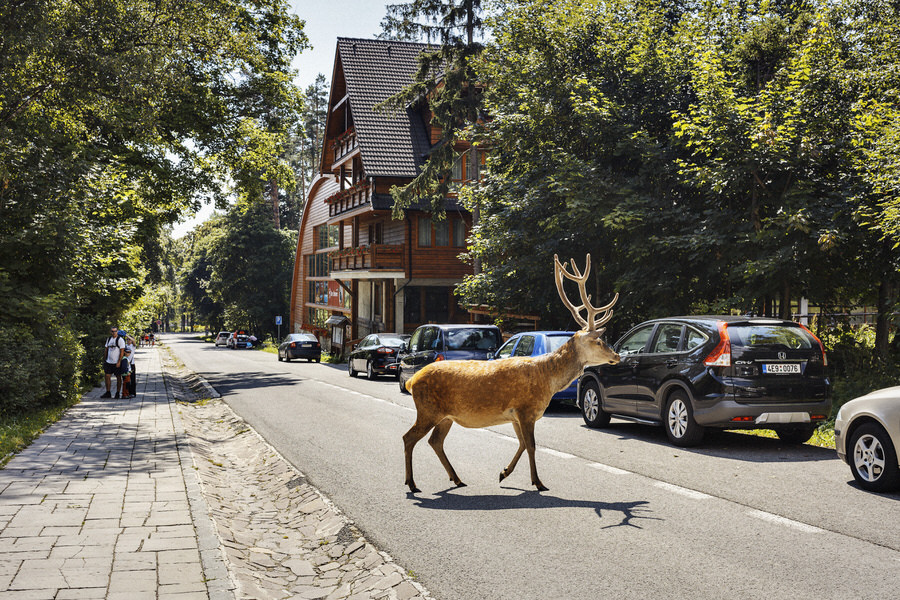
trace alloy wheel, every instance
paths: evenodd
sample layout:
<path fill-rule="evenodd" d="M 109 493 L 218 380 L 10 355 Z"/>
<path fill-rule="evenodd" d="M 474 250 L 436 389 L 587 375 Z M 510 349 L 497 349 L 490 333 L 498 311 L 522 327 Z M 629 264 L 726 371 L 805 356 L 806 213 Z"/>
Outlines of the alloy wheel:
<path fill-rule="evenodd" d="M 872 483 L 879 479 L 884 471 L 885 465 L 885 452 L 879 440 L 873 435 L 869 434 L 865 434 L 858 439 L 854 447 L 854 463 L 856 471 L 863 480 Z"/>
<path fill-rule="evenodd" d="M 671 403 L 668 413 L 668 426 L 673 436 L 677 438 L 682 438 L 686 433 L 688 425 L 688 413 L 687 408 L 681 398 L 675 398 Z"/>
<path fill-rule="evenodd" d="M 590 388 L 584 392 L 582 403 L 582 408 L 584 416 L 591 421 L 596 421 L 600 408 L 599 398 L 597 393 L 594 389 Z"/>

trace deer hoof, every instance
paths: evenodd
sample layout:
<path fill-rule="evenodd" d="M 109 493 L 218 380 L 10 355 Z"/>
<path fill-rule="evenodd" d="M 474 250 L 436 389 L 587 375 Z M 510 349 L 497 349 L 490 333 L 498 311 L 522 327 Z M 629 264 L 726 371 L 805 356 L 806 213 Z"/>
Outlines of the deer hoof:
<path fill-rule="evenodd" d="M 461 481 L 457 481 L 459 482 L 456 482 L 456 487 L 459 488 L 464 487 L 468 487 L 466 486 L 468 485 Z"/>
<path fill-rule="evenodd" d="M 541 483 L 536 483 L 538 484 L 535 484 L 537 491 L 549 491 L 549 488 L 548 488 Z"/>
<path fill-rule="evenodd" d="M 499 481 L 502 482 L 507 476 L 507 474 L 505 470 L 503 472 L 502 470 L 499 476 Z"/>

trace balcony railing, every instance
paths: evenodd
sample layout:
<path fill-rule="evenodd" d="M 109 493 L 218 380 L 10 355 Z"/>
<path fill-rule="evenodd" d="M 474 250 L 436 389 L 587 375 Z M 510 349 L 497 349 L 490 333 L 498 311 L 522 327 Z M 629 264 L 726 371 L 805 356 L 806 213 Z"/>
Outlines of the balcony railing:
<path fill-rule="evenodd" d="M 405 271 L 406 264 L 405 257 L 405 245 L 396 245 L 374 244 L 366 246 L 337 250 L 331 253 L 331 271 L 373 270 L 390 271 Z"/>
<path fill-rule="evenodd" d="M 351 187 L 340 191 L 326 198 L 325 203 L 329 205 L 329 216 L 333 217 L 342 213 L 371 202 L 372 187 L 369 180 L 362 180 Z"/>
<path fill-rule="evenodd" d="M 351 127 L 335 139 L 333 143 L 334 157 L 334 163 L 338 163 L 343 158 L 358 148 L 358 140 L 355 133 L 355 129 Z"/>

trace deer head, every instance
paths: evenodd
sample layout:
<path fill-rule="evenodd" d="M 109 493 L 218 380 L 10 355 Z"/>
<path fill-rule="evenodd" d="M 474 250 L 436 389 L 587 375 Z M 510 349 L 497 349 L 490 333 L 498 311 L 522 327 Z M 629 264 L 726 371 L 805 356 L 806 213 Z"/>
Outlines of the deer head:
<path fill-rule="evenodd" d="M 587 254 L 585 268 L 583 274 L 576 265 L 574 259 L 571 259 L 572 273 L 567 268 L 568 263 L 560 263 L 558 255 L 554 255 L 555 267 L 555 281 L 559 295 L 563 303 L 571 312 L 575 321 L 583 328 L 573 338 L 586 364 L 615 364 L 619 362 L 619 356 L 600 338 L 606 329 L 601 327 L 613 317 L 612 308 L 618 300 L 618 292 L 609 304 L 601 307 L 594 307 L 591 303 L 591 295 L 586 292 L 586 284 L 590 273 L 591 257 Z M 565 292 L 563 284 L 566 278 L 577 283 L 582 304 L 576 306 L 570 301 Z M 582 311 L 587 311 L 584 317 Z"/>

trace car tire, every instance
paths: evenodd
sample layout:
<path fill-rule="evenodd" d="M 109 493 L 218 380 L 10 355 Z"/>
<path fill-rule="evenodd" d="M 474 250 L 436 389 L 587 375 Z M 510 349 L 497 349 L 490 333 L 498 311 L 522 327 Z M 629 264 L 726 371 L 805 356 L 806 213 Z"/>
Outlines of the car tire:
<path fill-rule="evenodd" d="M 353 368 L 352 363 L 352 358 L 348 360 L 348 370 L 349 376 L 354 378 L 357 377 L 357 371 Z"/>
<path fill-rule="evenodd" d="M 373 365 L 370 359 L 367 363 L 367 368 L 366 372 L 368 380 L 373 381 L 377 379 L 377 374 L 375 373 Z"/>
<path fill-rule="evenodd" d="M 405 383 L 402 377 L 402 372 L 398 368 L 398 372 L 397 379 L 399 383 L 399 386 L 401 393 L 405 394 L 409 394 L 409 392 L 406 388 Z"/>
<path fill-rule="evenodd" d="M 670 393 L 667 399 L 663 416 L 663 423 L 668 438 L 673 445 L 684 447 L 696 446 L 702 441 L 705 431 L 703 427 L 697 424 L 694 418 L 691 400 L 686 392 L 679 389 Z"/>
<path fill-rule="evenodd" d="M 285 356 L 285 361 L 290 363 L 291 359 L 289 352 L 286 351 Z"/>
<path fill-rule="evenodd" d="M 587 426 L 591 428 L 599 428 L 606 427 L 610 422 L 610 415 L 602 410 L 602 399 L 600 393 L 598 384 L 592 379 L 586 379 L 581 388 L 581 393 L 580 404 L 582 416 Z"/>
<path fill-rule="evenodd" d="M 870 421 L 858 427 L 851 436 L 849 442 L 847 456 L 854 478 L 863 489 L 875 492 L 881 492 L 892 491 L 900 488 L 900 468 L 896 452 L 890 437 L 881 425 Z"/>
<path fill-rule="evenodd" d="M 283 358 L 281 354 L 279 352 L 278 355 L 278 361 L 281 362 L 283 361 Z"/>
<path fill-rule="evenodd" d="M 792 444 L 802 444 L 808 441 L 814 434 L 817 428 L 814 426 L 803 426 L 805 427 L 800 427 L 776 429 L 775 431 L 781 441 Z"/>

